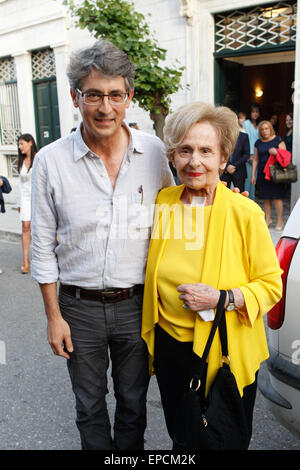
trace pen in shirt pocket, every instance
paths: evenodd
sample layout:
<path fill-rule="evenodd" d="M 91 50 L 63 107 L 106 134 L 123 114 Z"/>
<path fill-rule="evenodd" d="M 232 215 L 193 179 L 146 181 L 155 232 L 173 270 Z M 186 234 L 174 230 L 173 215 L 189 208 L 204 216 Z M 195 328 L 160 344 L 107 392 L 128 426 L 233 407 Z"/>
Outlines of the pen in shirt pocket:
<path fill-rule="evenodd" d="M 144 197 L 143 186 L 144 185 L 140 185 L 138 189 L 139 194 L 141 194 L 141 206 L 143 203 Z"/>

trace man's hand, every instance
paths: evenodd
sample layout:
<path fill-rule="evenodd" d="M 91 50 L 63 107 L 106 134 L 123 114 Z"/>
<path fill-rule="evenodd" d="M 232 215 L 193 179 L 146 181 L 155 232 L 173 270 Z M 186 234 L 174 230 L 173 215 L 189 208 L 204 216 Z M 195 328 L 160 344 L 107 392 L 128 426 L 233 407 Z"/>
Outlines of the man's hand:
<path fill-rule="evenodd" d="M 4 185 L 2 184 L 4 184 L 2 179 L 0 177 L 0 187 Z"/>
<path fill-rule="evenodd" d="M 72 344 L 70 328 L 67 322 L 63 318 L 60 311 L 57 295 L 57 282 L 49 284 L 40 284 L 40 288 L 42 293 L 45 307 L 45 311 L 48 319 L 48 326 L 47 331 L 48 341 L 54 354 L 58 355 L 67 359 L 71 358 L 69 354 L 73 352 L 73 344 Z"/>
<path fill-rule="evenodd" d="M 69 353 L 73 353 L 73 345 L 71 339 L 71 335 L 70 328 L 67 322 L 62 318 L 52 319 L 48 321 L 48 326 L 47 331 L 48 341 L 54 354 L 65 358 L 69 360 L 70 356 Z"/>
<path fill-rule="evenodd" d="M 240 194 L 246 197 L 249 197 L 249 193 L 248 191 L 244 191 Z M 240 189 L 238 187 L 234 187 L 232 190 L 233 192 L 240 193 Z M 227 182 L 223 181 L 220 181 L 226 186 L 227 186 Z"/>
<path fill-rule="evenodd" d="M 229 174 L 233 174 L 236 170 L 236 167 L 233 165 L 229 164 L 226 168 L 226 170 Z"/>

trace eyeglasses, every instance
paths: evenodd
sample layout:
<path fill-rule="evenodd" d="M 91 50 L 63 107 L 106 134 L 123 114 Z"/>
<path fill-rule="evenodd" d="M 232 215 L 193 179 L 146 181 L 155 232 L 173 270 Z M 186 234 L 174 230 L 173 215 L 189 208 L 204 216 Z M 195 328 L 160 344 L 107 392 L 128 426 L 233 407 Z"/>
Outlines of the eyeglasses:
<path fill-rule="evenodd" d="M 108 98 L 109 103 L 113 105 L 121 105 L 127 102 L 129 95 L 127 92 L 112 92 L 108 94 L 103 94 L 93 91 L 82 92 L 81 90 L 77 88 L 76 91 L 77 92 L 82 96 L 83 100 L 84 103 L 88 105 L 98 105 L 102 104 L 105 96 L 109 97 Z"/>

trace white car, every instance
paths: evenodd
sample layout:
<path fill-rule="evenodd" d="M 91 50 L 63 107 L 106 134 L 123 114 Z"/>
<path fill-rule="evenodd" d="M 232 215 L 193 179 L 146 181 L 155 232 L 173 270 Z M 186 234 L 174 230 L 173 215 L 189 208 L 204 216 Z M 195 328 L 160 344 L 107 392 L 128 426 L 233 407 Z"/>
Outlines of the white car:
<path fill-rule="evenodd" d="M 259 388 L 268 407 L 282 425 L 294 434 L 300 438 L 300 244 L 299 240 L 300 234 L 300 197 L 290 215 L 280 239 L 277 244 L 276 250 L 280 265 L 284 272 L 282 276 L 283 286 L 283 295 L 281 300 L 267 315 L 270 357 L 267 361 L 268 373 L 259 377 Z"/>

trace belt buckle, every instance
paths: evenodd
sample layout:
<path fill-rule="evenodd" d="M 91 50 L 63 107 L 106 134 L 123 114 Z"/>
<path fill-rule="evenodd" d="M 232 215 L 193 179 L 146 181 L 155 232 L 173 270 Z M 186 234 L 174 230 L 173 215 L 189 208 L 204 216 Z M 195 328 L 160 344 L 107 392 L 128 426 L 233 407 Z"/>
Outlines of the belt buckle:
<path fill-rule="evenodd" d="M 119 291 L 114 289 L 108 288 L 102 290 L 100 295 L 101 299 L 102 302 L 105 303 L 113 302 L 115 299 L 115 297 L 110 297 L 117 294 L 118 294 Z"/>
<path fill-rule="evenodd" d="M 108 294 L 114 294 L 118 292 L 118 290 L 116 289 L 111 288 L 108 288 L 104 289 L 100 292 L 105 295 Z"/>

